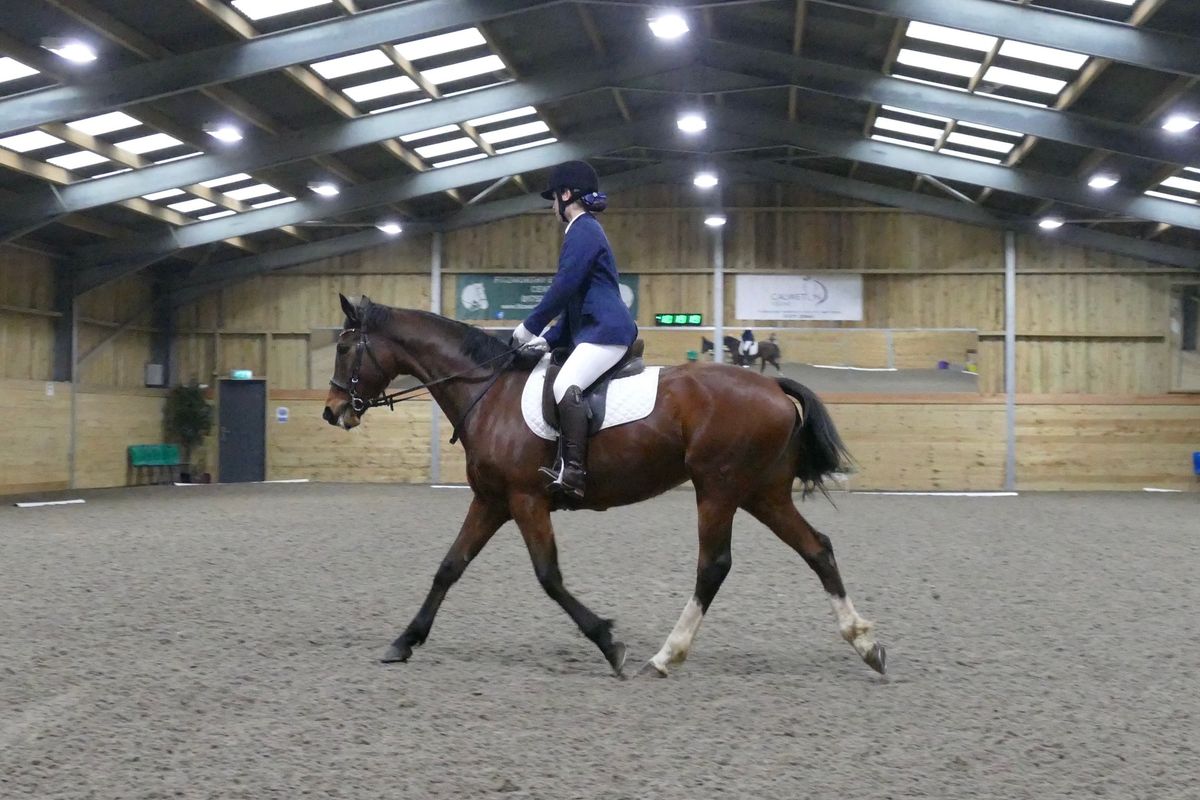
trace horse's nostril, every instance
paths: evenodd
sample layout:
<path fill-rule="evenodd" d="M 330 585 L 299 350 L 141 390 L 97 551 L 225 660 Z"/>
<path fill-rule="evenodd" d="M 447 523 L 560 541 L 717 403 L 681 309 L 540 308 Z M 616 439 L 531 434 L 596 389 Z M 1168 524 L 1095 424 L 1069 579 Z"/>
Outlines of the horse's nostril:
<path fill-rule="evenodd" d="M 336 424 L 336 418 L 331 409 L 327 406 L 324 410 L 323 415 L 323 419 L 330 424 Z"/>

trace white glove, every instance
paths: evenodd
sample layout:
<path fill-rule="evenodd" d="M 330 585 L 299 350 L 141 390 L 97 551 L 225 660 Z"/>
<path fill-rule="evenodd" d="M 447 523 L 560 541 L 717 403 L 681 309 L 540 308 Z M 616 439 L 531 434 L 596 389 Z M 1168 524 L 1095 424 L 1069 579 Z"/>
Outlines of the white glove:
<path fill-rule="evenodd" d="M 546 352 L 549 350 L 549 345 L 547 340 L 544 337 L 540 336 L 535 336 L 522 346 L 522 350 L 536 350 Z"/>
<path fill-rule="evenodd" d="M 523 323 L 518 325 L 513 334 L 513 339 L 520 345 L 525 345 L 530 343 L 536 336 L 526 328 Z"/>

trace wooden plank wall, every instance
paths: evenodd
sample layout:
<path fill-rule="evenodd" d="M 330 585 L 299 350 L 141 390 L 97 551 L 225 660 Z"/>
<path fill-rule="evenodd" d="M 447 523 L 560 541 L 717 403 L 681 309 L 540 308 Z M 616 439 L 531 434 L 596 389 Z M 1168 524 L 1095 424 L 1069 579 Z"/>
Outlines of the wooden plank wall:
<path fill-rule="evenodd" d="M 54 266 L 50 258 L 9 247 L 0 247 L 0 355 L 0 379 L 47 381 L 52 377 L 55 321 L 58 315 L 54 311 Z"/>
<path fill-rule="evenodd" d="M 161 443 L 163 439 L 163 413 L 166 391 L 153 389 L 102 389 L 83 387 L 80 391 L 78 402 L 76 488 L 92 488 L 124 486 L 135 481 L 135 477 L 129 474 L 127 464 L 127 449 L 129 445 Z"/>

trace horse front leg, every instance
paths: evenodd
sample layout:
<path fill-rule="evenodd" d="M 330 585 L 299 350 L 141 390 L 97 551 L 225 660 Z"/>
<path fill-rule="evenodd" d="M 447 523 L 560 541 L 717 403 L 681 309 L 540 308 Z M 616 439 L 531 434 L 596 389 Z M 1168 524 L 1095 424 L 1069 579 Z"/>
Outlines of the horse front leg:
<path fill-rule="evenodd" d="M 505 503 L 485 501 L 476 496 L 473 500 L 458 535 L 435 574 L 432 586 L 421 608 L 403 632 L 388 649 L 381 660 L 386 663 L 407 661 L 412 654 L 412 648 L 423 644 L 429 633 L 438 610 L 448 590 L 461 576 L 470 562 L 474 559 L 499 528 L 511 518 Z"/>
<path fill-rule="evenodd" d="M 558 563 L 556 544 L 551 523 L 548 498 L 540 495 L 519 495 L 510 500 L 510 509 L 525 542 L 538 580 L 543 589 L 571 618 L 583 634 L 599 648 L 617 677 L 621 677 L 626 654 L 625 644 L 612 638 L 613 620 L 600 618 L 570 593 L 564 586 Z"/>

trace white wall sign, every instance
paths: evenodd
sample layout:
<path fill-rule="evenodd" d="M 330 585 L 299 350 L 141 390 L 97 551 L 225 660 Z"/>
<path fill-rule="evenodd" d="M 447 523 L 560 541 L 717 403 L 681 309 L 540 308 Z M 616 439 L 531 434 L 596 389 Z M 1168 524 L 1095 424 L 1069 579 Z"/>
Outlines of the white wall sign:
<path fill-rule="evenodd" d="M 754 275 L 740 274 L 736 276 L 736 318 L 744 320 L 863 320 L 863 283 L 861 273 L 827 273 L 803 275 Z"/>
<path fill-rule="evenodd" d="M 289 409 L 286 407 L 277 407 L 276 412 L 276 418 L 278 423 L 286 423 L 289 419 Z"/>

